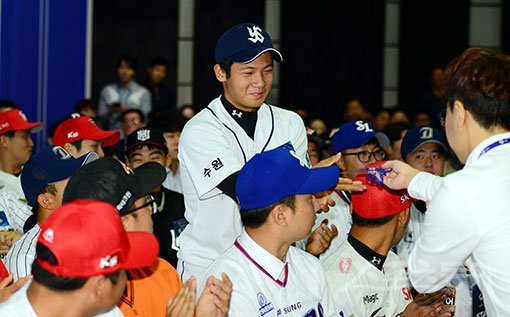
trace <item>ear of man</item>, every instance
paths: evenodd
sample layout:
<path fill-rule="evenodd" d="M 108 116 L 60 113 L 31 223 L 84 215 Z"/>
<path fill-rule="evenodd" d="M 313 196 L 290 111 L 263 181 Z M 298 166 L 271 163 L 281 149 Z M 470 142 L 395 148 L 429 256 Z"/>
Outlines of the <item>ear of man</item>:
<path fill-rule="evenodd" d="M 45 208 L 43 209 L 51 210 L 55 209 L 56 202 L 55 201 L 56 197 L 54 196 L 50 193 L 46 192 L 47 193 L 42 193 L 38 195 L 37 200 L 38 203 L 40 207 Z"/>
<path fill-rule="evenodd" d="M 74 156 L 78 153 L 76 147 L 74 146 L 70 143 L 65 143 L 63 147 L 66 152 L 67 152 L 72 155 L 70 156 L 76 157 Z"/>
<path fill-rule="evenodd" d="M 273 222 L 274 223 L 280 226 L 287 226 L 289 222 L 289 213 L 292 209 L 282 203 L 281 203 L 277 205 L 271 210 L 270 215 L 271 216 L 269 216 Z"/>
<path fill-rule="evenodd" d="M 227 75 L 225 71 L 223 70 L 219 64 L 215 64 L 214 67 L 215 77 L 216 75 L 217 80 L 221 82 L 225 82 L 227 79 Z"/>

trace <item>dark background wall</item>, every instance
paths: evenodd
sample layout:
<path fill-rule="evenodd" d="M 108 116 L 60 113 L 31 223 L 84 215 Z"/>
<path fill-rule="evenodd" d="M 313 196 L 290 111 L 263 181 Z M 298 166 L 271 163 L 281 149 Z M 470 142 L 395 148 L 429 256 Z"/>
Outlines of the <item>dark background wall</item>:
<path fill-rule="evenodd" d="M 412 111 L 419 97 L 427 88 L 426 77 L 433 66 L 446 66 L 448 62 L 468 47 L 469 35 L 469 0 L 451 0 L 447 1 L 435 0 L 401 0 L 400 29 L 399 98 L 400 105 Z"/>
<path fill-rule="evenodd" d="M 381 105 L 384 26 L 384 1 L 370 0 L 342 2 L 341 9 L 338 9 L 339 4 L 332 1 L 318 1 L 311 5 L 307 2 L 284 1 L 282 9 L 282 49 L 284 56 L 281 74 L 280 105 L 289 108 L 306 107 L 312 117 L 319 116 L 326 119 L 331 125 L 339 122 L 346 101 L 351 98 L 361 98 L 366 108 L 373 109 Z"/>
<path fill-rule="evenodd" d="M 94 1 L 93 43 L 92 92 L 92 97 L 98 98 L 101 88 L 117 79 L 117 72 L 115 68 L 115 64 L 117 57 L 123 54 L 129 54 L 138 58 L 138 70 L 136 78 L 138 82 L 146 78 L 146 69 L 151 58 L 157 55 L 166 57 L 171 65 L 177 65 L 177 44 L 178 0 L 146 0 L 142 1 L 128 0 L 110 0 L 108 1 Z M 171 88 L 176 86 L 176 75 L 175 66 L 172 66 L 167 78 L 167 83 Z"/>

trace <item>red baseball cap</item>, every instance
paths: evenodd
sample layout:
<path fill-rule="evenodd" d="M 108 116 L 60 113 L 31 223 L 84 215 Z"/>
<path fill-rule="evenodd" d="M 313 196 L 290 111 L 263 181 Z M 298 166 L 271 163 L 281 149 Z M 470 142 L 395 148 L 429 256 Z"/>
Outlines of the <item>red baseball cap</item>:
<path fill-rule="evenodd" d="M 373 181 L 367 179 L 367 175 L 358 175 L 355 179 L 355 181 L 360 181 L 368 188 L 362 192 L 352 192 L 352 208 L 358 215 L 364 218 L 371 219 L 381 218 L 396 214 L 411 206 L 412 200 L 406 190 L 393 190 L 384 185 L 380 185 Z M 372 167 L 376 167 L 380 168 L 386 161 L 382 161 L 367 165 L 368 168 Z"/>
<path fill-rule="evenodd" d="M 92 140 L 103 141 L 104 147 L 112 146 L 120 140 L 120 135 L 119 131 L 111 130 L 101 130 L 92 119 L 91 117 L 85 116 L 77 116 L 62 122 L 57 128 L 54 134 L 54 145 L 63 146 L 67 143 L 71 143 L 80 140 Z"/>
<path fill-rule="evenodd" d="M 1 135 L 9 131 L 28 130 L 38 126 L 41 126 L 42 122 L 36 122 L 32 123 L 28 121 L 25 115 L 21 110 L 17 109 L 13 109 L 2 113 L 0 113 L 0 135 Z M 34 130 L 33 132 L 38 132 Z"/>
<path fill-rule="evenodd" d="M 37 242 L 48 248 L 54 255 L 57 261 L 54 265 L 38 257 L 37 261 L 42 268 L 60 277 L 84 278 L 98 275 L 109 274 L 122 269 L 130 269 L 148 267 L 155 261 L 159 252 L 159 245 L 154 235 L 147 232 L 125 232 L 119 214 L 113 205 L 104 202 L 81 199 L 66 204 L 54 211 L 42 226 Z"/>

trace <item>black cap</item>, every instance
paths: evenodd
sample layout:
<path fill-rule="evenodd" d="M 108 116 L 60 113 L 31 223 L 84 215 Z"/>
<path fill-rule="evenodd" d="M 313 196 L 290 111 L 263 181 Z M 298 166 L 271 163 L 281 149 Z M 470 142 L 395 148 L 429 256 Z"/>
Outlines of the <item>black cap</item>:
<path fill-rule="evenodd" d="M 108 157 L 93 162 L 82 167 L 71 177 L 63 195 L 63 203 L 72 201 L 80 198 L 97 200 L 107 202 L 115 206 L 121 216 L 128 214 L 132 208 L 136 200 L 148 194 L 153 191 L 162 184 L 166 176 L 166 171 L 164 167 L 158 163 L 150 162 L 144 164 L 132 170 L 126 167 L 124 164 L 113 158 Z"/>
<path fill-rule="evenodd" d="M 151 128 L 141 128 L 134 131 L 127 137 L 125 144 L 125 148 L 124 153 L 127 155 L 131 150 L 137 146 L 142 145 L 151 145 L 160 148 L 164 151 L 165 155 L 168 154 L 168 149 L 166 141 L 161 131 Z"/>

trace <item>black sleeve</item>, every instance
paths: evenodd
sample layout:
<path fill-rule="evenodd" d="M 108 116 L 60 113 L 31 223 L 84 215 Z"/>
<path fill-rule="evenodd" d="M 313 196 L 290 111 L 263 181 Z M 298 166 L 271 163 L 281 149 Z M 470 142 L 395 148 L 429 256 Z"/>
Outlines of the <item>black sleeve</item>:
<path fill-rule="evenodd" d="M 237 196 L 235 191 L 235 187 L 238 175 L 239 172 L 234 172 L 234 173 L 230 175 L 221 182 L 217 187 L 219 189 L 234 200 L 234 202 L 238 203 Z"/>

